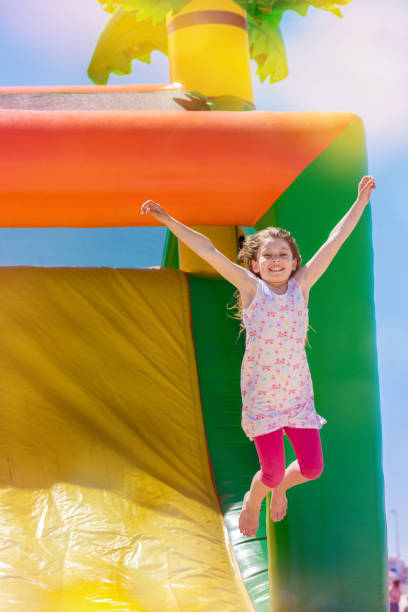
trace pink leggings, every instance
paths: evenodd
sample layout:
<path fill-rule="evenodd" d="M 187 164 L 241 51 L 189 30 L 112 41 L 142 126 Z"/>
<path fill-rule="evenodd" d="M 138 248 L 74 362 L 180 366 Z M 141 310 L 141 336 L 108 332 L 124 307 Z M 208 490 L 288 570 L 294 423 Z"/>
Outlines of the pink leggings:
<path fill-rule="evenodd" d="M 323 458 L 319 430 L 312 428 L 301 428 L 285 427 L 266 434 L 254 437 L 254 441 L 258 455 L 261 468 L 261 481 L 270 488 L 274 488 L 283 480 L 285 472 L 285 454 L 283 436 L 283 432 L 285 431 L 294 449 L 302 475 L 310 479 L 315 479 L 319 477 L 323 470 Z"/>

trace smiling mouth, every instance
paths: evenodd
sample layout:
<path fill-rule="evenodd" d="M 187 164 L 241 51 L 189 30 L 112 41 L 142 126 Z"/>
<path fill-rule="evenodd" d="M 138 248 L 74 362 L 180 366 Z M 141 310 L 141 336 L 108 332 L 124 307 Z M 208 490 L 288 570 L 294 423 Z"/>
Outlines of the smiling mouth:
<path fill-rule="evenodd" d="M 284 270 L 284 268 L 270 268 L 269 270 L 273 272 L 279 272 Z"/>

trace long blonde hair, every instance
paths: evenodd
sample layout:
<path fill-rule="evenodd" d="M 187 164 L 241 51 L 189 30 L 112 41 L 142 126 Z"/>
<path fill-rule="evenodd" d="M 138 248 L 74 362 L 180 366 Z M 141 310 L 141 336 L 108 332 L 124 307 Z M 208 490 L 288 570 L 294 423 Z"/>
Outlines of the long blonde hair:
<path fill-rule="evenodd" d="M 287 243 L 291 251 L 293 257 L 297 262 L 296 269 L 292 271 L 290 278 L 294 275 L 296 271 L 300 269 L 302 258 L 300 254 L 298 246 L 295 240 L 287 230 L 277 227 L 268 227 L 251 235 L 246 236 L 242 242 L 238 254 L 238 262 L 261 279 L 261 274 L 253 272 L 251 262 L 257 260 L 258 253 L 261 245 L 271 239 L 282 239 Z M 238 337 L 239 338 L 245 328 L 243 321 L 242 311 L 243 309 L 239 291 L 237 288 L 233 295 L 235 302 L 231 305 L 227 305 L 227 309 L 234 312 L 231 317 L 240 321 L 240 327 Z"/>

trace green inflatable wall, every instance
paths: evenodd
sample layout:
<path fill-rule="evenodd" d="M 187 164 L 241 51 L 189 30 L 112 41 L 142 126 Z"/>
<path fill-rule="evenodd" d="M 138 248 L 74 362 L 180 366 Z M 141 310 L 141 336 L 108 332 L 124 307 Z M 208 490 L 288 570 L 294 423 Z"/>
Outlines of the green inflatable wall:
<path fill-rule="evenodd" d="M 317 411 L 329 421 L 321 431 L 325 465 L 321 479 L 289 490 L 289 511 L 286 519 L 275 525 L 277 549 L 278 597 L 283 611 L 317 611 L 329 610 L 333 612 L 387 610 L 387 576 L 383 471 L 373 287 L 373 255 L 371 239 L 371 210 L 367 207 L 356 228 L 341 249 L 328 269 L 311 291 L 309 304 L 310 324 L 317 332 L 309 331 L 308 358 L 313 378 Z M 356 196 L 356 187 L 367 166 L 363 126 L 360 120 L 356 120 L 305 170 L 257 225 L 257 230 L 272 224 L 289 230 L 297 239 L 305 263 L 327 238 L 330 231 L 347 211 Z M 288 462 L 295 458 L 289 442 L 287 448 Z"/>

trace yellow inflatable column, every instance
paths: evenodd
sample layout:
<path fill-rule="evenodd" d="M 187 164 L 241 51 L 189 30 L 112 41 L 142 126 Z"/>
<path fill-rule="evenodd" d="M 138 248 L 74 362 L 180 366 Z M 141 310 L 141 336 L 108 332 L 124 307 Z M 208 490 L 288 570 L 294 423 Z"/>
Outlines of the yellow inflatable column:
<path fill-rule="evenodd" d="M 235 96 L 252 104 L 254 100 L 251 78 L 249 49 L 246 16 L 246 12 L 232 0 L 193 0 L 177 13 L 171 12 L 167 15 L 168 44 L 171 82 L 180 82 L 188 91 L 196 91 L 208 96 Z"/>

